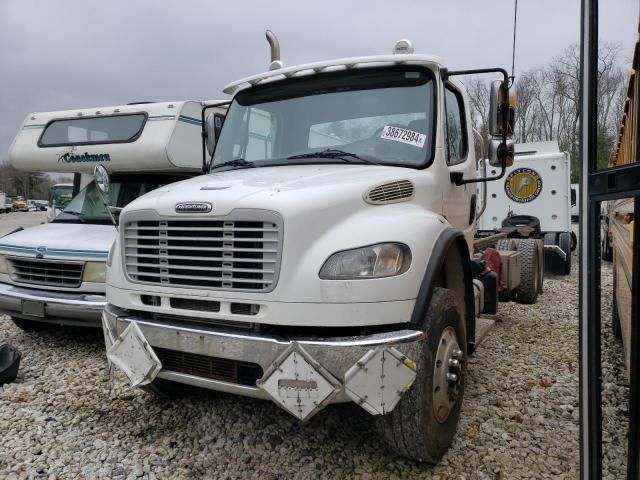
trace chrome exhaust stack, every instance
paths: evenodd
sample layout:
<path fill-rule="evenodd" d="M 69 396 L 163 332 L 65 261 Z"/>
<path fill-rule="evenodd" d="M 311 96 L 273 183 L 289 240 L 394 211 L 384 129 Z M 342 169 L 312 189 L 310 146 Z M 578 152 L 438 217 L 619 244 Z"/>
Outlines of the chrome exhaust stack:
<path fill-rule="evenodd" d="M 265 34 L 270 47 L 271 63 L 270 61 L 269 70 L 274 70 L 279 69 L 283 67 L 283 63 L 280 59 L 280 47 L 279 42 L 275 34 L 271 30 L 266 30 Z"/>

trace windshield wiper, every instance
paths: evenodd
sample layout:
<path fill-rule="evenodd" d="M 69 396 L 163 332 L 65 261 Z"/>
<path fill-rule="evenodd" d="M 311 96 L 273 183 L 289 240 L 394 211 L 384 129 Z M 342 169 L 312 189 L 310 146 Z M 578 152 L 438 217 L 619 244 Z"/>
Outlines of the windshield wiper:
<path fill-rule="evenodd" d="M 85 223 L 85 221 L 83 217 L 85 216 L 85 214 L 81 212 L 70 210 L 63 210 L 62 213 L 64 213 L 72 215 L 77 217 L 81 222 L 81 223 Z"/>
<path fill-rule="evenodd" d="M 232 160 L 225 162 L 212 166 L 210 170 L 214 170 L 223 167 L 239 167 L 246 168 L 257 167 L 253 162 L 248 161 L 243 158 L 237 158 Z"/>
<path fill-rule="evenodd" d="M 287 160 L 297 159 L 318 158 L 337 159 L 352 163 L 357 163 L 357 162 L 376 165 L 380 165 L 380 164 L 371 160 L 361 157 L 357 154 L 336 149 L 328 149 L 321 151 L 308 153 L 304 154 L 294 155 L 287 157 Z M 353 160 L 358 161 L 353 162 Z"/>

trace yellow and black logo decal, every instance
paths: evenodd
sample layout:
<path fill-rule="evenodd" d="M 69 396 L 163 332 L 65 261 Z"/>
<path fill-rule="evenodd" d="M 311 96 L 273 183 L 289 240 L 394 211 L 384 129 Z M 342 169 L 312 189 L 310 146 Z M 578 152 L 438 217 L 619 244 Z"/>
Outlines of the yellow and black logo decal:
<path fill-rule="evenodd" d="M 508 197 L 512 200 L 519 203 L 524 203 L 531 202 L 539 196 L 542 190 L 543 183 L 541 177 L 535 170 L 528 168 L 517 168 L 508 175 L 505 181 L 505 191 Z"/>

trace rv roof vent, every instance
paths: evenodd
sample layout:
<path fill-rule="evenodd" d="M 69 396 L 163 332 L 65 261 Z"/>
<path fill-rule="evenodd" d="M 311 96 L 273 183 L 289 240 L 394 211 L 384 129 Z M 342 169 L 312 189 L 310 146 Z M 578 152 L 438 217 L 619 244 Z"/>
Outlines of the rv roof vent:
<path fill-rule="evenodd" d="M 409 180 L 403 179 L 377 185 L 370 188 L 365 192 L 364 197 L 365 202 L 377 205 L 383 204 L 396 203 L 411 200 L 414 195 L 414 186 Z"/>

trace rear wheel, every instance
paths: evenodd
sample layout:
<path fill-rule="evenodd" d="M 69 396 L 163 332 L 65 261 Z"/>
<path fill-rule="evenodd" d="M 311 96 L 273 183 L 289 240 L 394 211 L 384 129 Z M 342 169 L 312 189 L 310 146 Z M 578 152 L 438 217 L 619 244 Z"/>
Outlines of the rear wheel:
<path fill-rule="evenodd" d="M 572 246 L 571 234 L 568 232 L 560 232 L 558 239 L 558 245 L 560 248 L 566 255 L 563 267 L 563 273 L 566 275 L 570 274 L 571 270 L 571 250 L 572 252 L 571 244 Z"/>
<path fill-rule="evenodd" d="M 10 317 L 13 322 L 17 327 L 26 332 L 32 332 L 41 331 L 51 327 L 51 325 L 46 323 L 14 317 Z"/>
<path fill-rule="evenodd" d="M 415 460 L 434 464 L 438 462 L 450 445 L 455 434 L 460 413 L 464 389 L 464 367 L 466 356 L 465 347 L 467 343 L 465 322 L 457 306 L 455 293 L 451 290 L 442 288 L 435 288 L 424 323 L 423 329 L 427 334 L 427 340 L 421 347 L 420 356 L 417 360 L 417 375 L 414 383 L 392 412 L 376 418 L 379 432 L 389 448 L 400 455 Z"/>
<path fill-rule="evenodd" d="M 496 250 L 510 251 L 511 250 L 517 250 L 517 246 L 513 239 L 501 239 L 496 242 Z"/>
<path fill-rule="evenodd" d="M 544 249 L 544 244 L 542 240 L 536 240 L 536 244 L 538 253 L 538 293 L 540 294 L 544 293 L 544 283 L 545 265 L 544 258 L 545 254 Z"/>
<path fill-rule="evenodd" d="M 516 290 L 516 298 L 518 303 L 527 304 L 532 304 L 537 301 L 538 291 L 539 269 L 538 248 L 536 240 L 532 239 L 523 239 L 520 243 L 519 247 L 520 259 L 520 284 Z"/>

